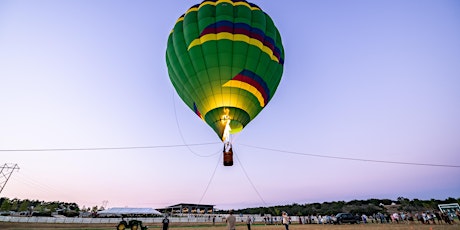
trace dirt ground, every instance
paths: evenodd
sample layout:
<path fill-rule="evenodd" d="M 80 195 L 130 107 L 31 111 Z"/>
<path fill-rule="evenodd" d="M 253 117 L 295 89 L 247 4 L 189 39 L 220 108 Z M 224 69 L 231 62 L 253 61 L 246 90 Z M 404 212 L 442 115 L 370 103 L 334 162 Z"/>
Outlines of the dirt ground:
<path fill-rule="evenodd" d="M 418 224 L 361 224 L 353 225 L 349 224 L 341 225 L 319 225 L 315 224 L 307 225 L 303 225 L 293 224 L 289 226 L 289 230 L 352 230 L 356 229 L 361 230 L 434 230 L 460 230 L 460 224 L 449 225 L 445 224 L 439 225 L 428 225 Z M 116 230 L 116 225 L 112 224 L 47 224 L 25 223 L 8 223 L 0 222 L 0 229 L 5 230 Z M 169 229 L 174 230 L 195 230 L 199 229 L 212 230 L 226 230 L 226 226 L 222 224 L 217 224 L 214 226 L 210 224 L 179 224 L 173 223 Z M 284 230 L 284 226 L 280 225 L 270 225 L 256 224 L 251 226 L 251 230 Z M 147 224 L 150 229 L 161 229 L 160 224 L 155 224 L 151 225 Z M 238 225 L 236 230 L 246 230 L 248 226 L 244 225 Z"/>

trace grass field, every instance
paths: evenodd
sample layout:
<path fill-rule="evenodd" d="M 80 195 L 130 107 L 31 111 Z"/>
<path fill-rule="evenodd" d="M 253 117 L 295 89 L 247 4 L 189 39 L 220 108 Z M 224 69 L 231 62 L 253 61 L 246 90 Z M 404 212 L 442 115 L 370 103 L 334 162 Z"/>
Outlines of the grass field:
<path fill-rule="evenodd" d="M 449 225 L 445 224 L 431 225 L 426 225 L 414 223 L 415 224 L 359 224 L 353 225 L 349 224 L 339 225 L 320 225 L 316 224 L 306 225 L 293 224 L 288 228 L 291 230 L 352 230 L 356 229 L 361 230 L 434 230 L 460 230 L 460 224 Z M 115 230 L 116 226 L 113 224 L 91 224 L 87 225 L 79 224 L 45 224 L 23 223 L 5 223 L 0 222 L 0 229 L 10 230 Z M 174 224 L 173 222 L 169 229 L 174 230 L 196 230 L 200 229 L 209 230 L 226 230 L 226 226 L 222 224 L 216 224 L 215 226 L 208 224 Z M 284 226 L 280 225 L 270 225 L 256 224 L 251 226 L 251 230 L 284 230 Z M 158 223 L 153 225 L 148 225 L 150 229 L 162 229 Z M 247 229 L 246 225 L 238 225 L 236 230 L 245 230 Z"/>

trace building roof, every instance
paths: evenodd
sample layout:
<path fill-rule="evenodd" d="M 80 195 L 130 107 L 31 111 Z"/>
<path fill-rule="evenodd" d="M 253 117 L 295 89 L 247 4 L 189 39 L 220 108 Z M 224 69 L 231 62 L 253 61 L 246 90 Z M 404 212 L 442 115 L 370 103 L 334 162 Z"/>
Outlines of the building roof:
<path fill-rule="evenodd" d="M 100 211 L 99 210 L 98 215 L 144 215 L 152 214 L 155 215 L 163 215 L 160 212 L 152 208 L 127 208 L 113 207 L 115 208 L 110 208 L 106 210 Z"/>
<path fill-rule="evenodd" d="M 172 205 L 165 208 L 166 209 L 176 208 L 187 207 L 196 207 L 200 208 L 204 207 L 209 208 L 213 208 L 214 206 L 215 205 L 201 204 L 185 203 L 180 203 L 178 204 Z"/>

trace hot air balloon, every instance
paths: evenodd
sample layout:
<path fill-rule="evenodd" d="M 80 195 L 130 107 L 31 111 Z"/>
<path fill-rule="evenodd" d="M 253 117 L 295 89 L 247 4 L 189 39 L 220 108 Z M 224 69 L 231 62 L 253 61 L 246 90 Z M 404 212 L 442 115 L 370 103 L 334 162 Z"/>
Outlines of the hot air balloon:
<path fill-rule="evenodd" d="M 170 79 L 179 96 L 184 102 L 196 115 L 210 126 L 224 143 L 224 165 L 228 166 L 233 164 L 230 135 L 240 131 L 265 108 L 274 95 L 282 76 L 284 61 L 284 51 L 280 34 L 271 18 L 256 5 L 242 0 L 206 0 L 199 4 L 192 6 L 177 21 L 169 36 L 166 53 L 166 61 Z"/>

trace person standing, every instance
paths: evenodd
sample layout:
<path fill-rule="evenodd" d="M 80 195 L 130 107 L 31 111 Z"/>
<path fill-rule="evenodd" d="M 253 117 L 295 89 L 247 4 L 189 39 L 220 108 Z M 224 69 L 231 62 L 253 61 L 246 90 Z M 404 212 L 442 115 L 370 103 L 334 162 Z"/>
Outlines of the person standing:
<path fill-rule="evenodd" d="M 251 229 L 252 220 L 250 216 L 248 214 L 246 221 L 247 226 L 248 230 L 252 230 Z"/>
<path fill-rule="evenodd" d="M 167 216 L 166 215 L 162 221 L 163 226 L 163 230 L 167 230 L 169 227 L 169 220 Z"/>
<path fill-rule="evenodd" d="M 282 214 L 282 223 L 285 227 L 286 230 L 289 230 L 289 217 L 287 213 L 283 211 Z"/>
<path fill-rule="evenodd" d="M 227 229 L 230 230 L 235 230 L 236 221 L 236 217 L 234 216 L 233 215 L 233 210 L 231 210 L 230 209 L 229 214 L 226 219 L 227 225 Z"/>
<path fill-rule="evenodd" d="M 460 209 L 456 209 L 455 213 L 457 217 L 458 220 L 460 220 Z"/>

